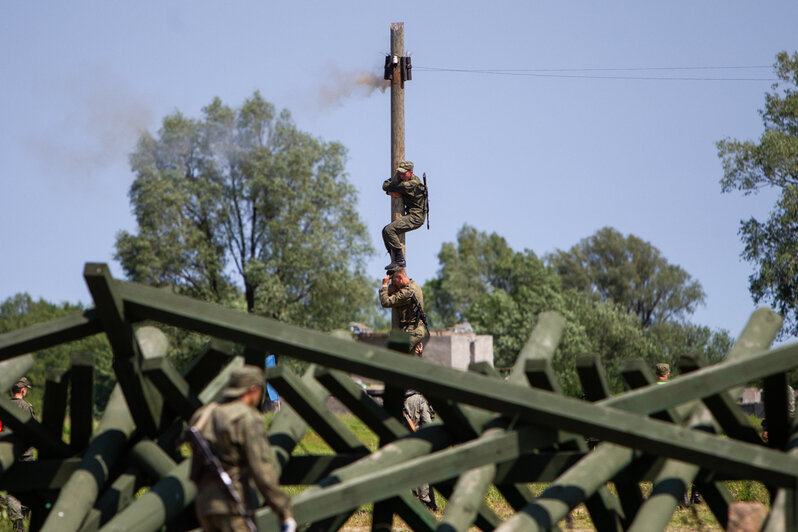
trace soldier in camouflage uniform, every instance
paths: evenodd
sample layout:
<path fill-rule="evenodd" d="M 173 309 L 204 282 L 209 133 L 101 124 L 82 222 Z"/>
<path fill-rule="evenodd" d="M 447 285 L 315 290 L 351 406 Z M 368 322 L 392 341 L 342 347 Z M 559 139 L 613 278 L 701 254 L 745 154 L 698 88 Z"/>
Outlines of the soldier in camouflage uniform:
<path fill-rule="evenodd" d="M 415 431 L 427 424 L 432 422 L 432 411 L 430 406 L 425 397 L 415 390 L 410 390 L 407 394 L 404 404 L 404 413 L 408 421 L 413 423 L 410 426 L 411 430 Z M 432 491 L 429 484 L 424 484 L 413 491 L 419 500 L 433 510 L 438 510 Z"/>
<path fill-rule="evenodd" d="M 10 494 L 7 494 L 7 500 L 8 514 L 17 532 L 24 532 L 24 519 L 29 513 L 29 509 L 23 505 L 19 500 Z M 36 417 L 32 406 L 25 398 L 28 391 L 32 386 L 26 377 L 23 377 L 12 386 L 12 401 L 21 409 L 27 411 L 32 417 Z M 34 451 L 32 447 L 26 450 L 17 460 L 24 462 L 34 461 Z"/>
<path fill-rule="evenodd" d="M 253 481 L 269 506 L 280 518 L 283 532 L 293 532 L 296 528 L 290 498 L 279 489 L 278 479 L 271 461 L 273 457 L 265 432 L 264 419 L 258 409 L 263 396 L 264 374 L 260 368 L 248 365 L 233 371 L 229 385 L 223 393 L 224 401 L 220 403 L 210 403 L 196 412 L 190 421 L 200 432 L 232 479 L 235 488 L 249 513 L 257 508 L 257 496 L 252 486 Z M 195 453 L 192 461 L 191 478 L 197 485 L 196 510 L 202 529 L 207 532 L 249 532 L 245 519 L 237 514 L 231 498 L 221 485 L 215 475 Z"/>
<path fill-rule="evenodd" d="M 404 215 L 397 218 L 383 228 L 382 233 L 385 246 L 391 257 L 391 263 L 384 269 L 393 270 L 406 266 L 400 235 L 404 233 L 421 227 L 426 219 L 425 205 L 427 194 L 426 186 L 413 174 L 414 164 L 409 161 L 401 161 L 393 178 L 384 181 L 382 188 L 390 196 L 402 199 L 404 206 Z"/>
<path fill-rule="evenodd" d="M 410 347 L 409 352 L 417 356 L 422 356 L 424 344 L 430 335 L 426 323 L 426 316 L 423 312 L 423 295 L 421 287 L 414 281 L 408 278 L 405 269 L 396 270 L 392 275 L 386 275 L 383 279 L 379 293 L 380 305 L 385 308 L 394 308 L 398 311 L 400 328 L 406 333 L 410 335 Z"/>

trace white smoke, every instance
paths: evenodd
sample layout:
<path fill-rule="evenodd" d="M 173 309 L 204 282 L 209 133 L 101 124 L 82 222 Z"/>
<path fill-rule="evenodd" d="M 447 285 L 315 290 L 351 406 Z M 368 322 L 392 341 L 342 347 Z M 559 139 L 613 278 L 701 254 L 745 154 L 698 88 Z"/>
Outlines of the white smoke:
<path fill-rule="evenodd" d="M 142 95 L 134 90 L 125 80 L 104 70 L 96 69 L 89 72 L 84 72 L 60 88 L 65 94 L 69 107 L 55 122 L 55 126 L 27 140 L 27 144 L 39 161 L 51 171 L 81 175 L 92 175 L 119 161 L 127 161 L 128 154 L 134 150 L 139 135 L 153 123 L 155 114 Z"/>

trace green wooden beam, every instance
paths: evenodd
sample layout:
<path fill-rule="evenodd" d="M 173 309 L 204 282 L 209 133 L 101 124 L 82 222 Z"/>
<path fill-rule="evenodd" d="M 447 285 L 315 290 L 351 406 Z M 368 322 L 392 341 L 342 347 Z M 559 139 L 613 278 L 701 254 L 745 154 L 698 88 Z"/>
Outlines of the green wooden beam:
<path fill-rule="evenodd" d="M 461 444 L 430 454 L 424 453 L 410 460 L 397 460 L 385 467 L 364 467 L 354 475 L 339 476 L 338 482 L 322 483 L 322 488 L 310 488 L 293 498 L 294 513 L 299 523 L 314 522 L 370 502 L 385 500 L 407 491 L 421 483 L 435 484 L 457 476 L 462 472 L 496 461 L 510 460 L 533 448 L 551 443 L 553 439 L 550 432 L 528 427 L 487 438 Z M 256 522 L 262 530 L 272 530 L 277 524 L 276 517 L 270 509 L 259 509 L 256 514 Z M 419 430 L 416 434 L 436 428 L 429 425 Z M 371 458 L 371 463 L 379 463 L 371 454 L 363 462 Z"/>
<path fill-rule="evenodd" d="M 72 474 L 60 493 L 42 528 L 43 532 L 58 532 L 77 531 L 96 501 L 101 489 L 105 484 L 118 459 L 125 448 L 128 439 L 136 428 L 120 387 L 117 385 L 112 393 L 100 423 L 81 461 L 80 467 Z"/>
<path fill-rule="evenodd" d="M 201 390 L 207 386 L 231 360 L 235 353 L 235 345 L 231 342 L 215 339 L 211 339 L 199 352 L 192 360 L 185 372 L 184 378 L 194 390 Z"/>
<path fill-rule="evenodd" d="M 8 360 L 0 361 L 0 394 L 6 394 L 19 379 L 32 369 L 34 361 L 32 354 L 25 355 L 16 357 Z"/>
<path fill-rule="evenodd" d="M 326 442 L 337 452 L 358 453 L 368 454 L 368 450 L 364 445 L 348 428 L 339 417 L 329 410 L 325 403 L 328 392 L 315 381 L 301 379 L 285 365 L 279 365 L 266 371 L 266 378 L 278 392 L 310 426 L 314 428 L 322 438 Z M 311 376 L 315 368 L 309 368 Z"/>
<path fill-rule="evenodd" d="M 94 420 L 94 359 L 89 353 L 79 352 L 72 352 L 70 356 L 71 369 L 70 374 L 70 386 L 71 390 L 70 397 L 70 446 L 75 452 L 85 449 L 91 437 Z"/>
<path fill-rule="evenodd" d="M 576 360 L 576 371 L 581 384 L 584 395 L 587 400 L 593 402 L 610 397 L 611 395 L 605 371 L 599 356 L 595 354 L 584 355 L 578 356 Z"/>
<path fill-rule="evenodd" d="M 69 477 L 77 468 L 80 462 L 80 458 L 68 458 L 64 459 L 40 459 L 34 462 L 19 462 L 5 474 L 0 477 L 0 490 L 17 492 L 24 491 L 60 489 Z"/>
<path fill-rule="evenodd" d="M 26 411 L 18 407 L 16 403 L 5 397 L 0 397 L 0 419 L 5 427 L 9 427 L 18 436 L 31 446 L 44 451 L 49 457 L 66 457 L 72 455 L 69 447 L 59 438 L 54 437 L 49 430 Z"/>
<path fill-rule="evenodd" d="M 144 476 L 138 468 L 130 466 L 118 475 L 104 491 L 86 517 L 82 523 L 79 532 L 96 532 L 119 512 L 128 506 L 135 500 L 135 496 Z"/>
<path fill-rule="evenodd" d="M 362 458 L 364 454 L 358 453 L 340 453 L 332 455 L 304 455 L 292 456 L 284 469 L 280 478 L 281 485 L 309 485 L 317 483 L 331 474 L 334 470 L 350 464 Z"/>
<path fill-rule="evenodd" d="M 370 429 L 377 435 L 382 442 L 390 442 L 397 438 L 408 434 L 409 430 L 401 422 L 391 415 L 369 396 L 367 392 L 345 374 L 339 371 L 321 367 L 316 367 L 314 373 L 315 378 L 324 386 Z"/>
<path fill-rule="evenodd" d="M 68 394 L 69 376 L 69 371 L 53 368 L 48 368 L 46 375 L 46 381 L 44 391 L 42 414 L 42 424 L 54 438 L 61 438 L 64 430 L 64 424 Z M 39 451 L 39 459 L 47 458 L 47 454 Z"/>
<path fill-rule="evenodd" d="M 80 313 L 71 315 L 2 334 L 0 334 L 0 361 L 9 359 L 27 353 L 31 353 L 65 343 L 78 340 L 99 333 L 103 331 L 102 324 L 93 308 Z"/>
<path fill-rule="evenodd" d="M 144 377 L 141 371 L 141 363 L 144 357 L 133 331 L 130 318 L 125 313 L 122 301 L 106 264 L 86 263 L 84 270 L 84 277 L 94 301 L 97 312 L 114 353 L 113 368 L 119 384 L 127 400 L 133 418 L 139 431 L 150 436 L 157 434 L 161 421 L 163 402 L 162 397 Z"/>
<path fill-rule="evenodd" d="M 150 490 L 126 507 L 101 528 L 100 532 L 116 532 L 134 530 L 138 532 L 155 532 L 161 530 L 164 524 L 176 517 L 191 504 L 196 494 L 196 485 L 189 479 L 191 459 L 185 459 L 166 476 L 153 485 Z"/>
<path fill-rule="evenodd" d="M 166 406 L 178 416 L 185 420 L 189 420 L 193 414 L 202 404 L 200 400 L 183 377 L 164 356 L 145 360 L 140 365 L 143 373 L 154 385 L 164 398 Z"/>
<path fill-rule="evenodd" d="M 502 520 L 482 499 L 476 509 L 476 516 L 470 520 L 476 526 L 484 531 L 491 531 L 501 524 Z M 460 521 L 453 521 L 450 517 L 447 521 L 445 509 L 444 512 L 444 519 L 439 523 L 438 532 L 454 532 L 457 530 L 466 530 L 453 526 L 469 519 L 468 515 L 459 516 Z M 450 481 L 436 484 L 436 489 L 442 493 L 442 495 L 448 499 L 447 508 L 452 502 L 454 486 Z M 465 472 L 459 478 L 470 473 Z"/>
<path fill-rule="evenodd" d="M 654 412 L 725 389 L 753 378 L 783 371 L 795 365 L 798 358 L 798 345 L 785 346 L 739 361 L 731 361 L 699 371 L 676 380 L 667 387 L 659 386 L 649 390 L 632 392 L 594 404 L 518 386 L 510 386 L 483 376 L 447 368 L 364 344 L 338 339 L 326 334 L 297 327 L 129 283 L 119 283 L 118 287 L 127 311 L 141 319 L 149 318 L 260 348 L 274 350 L 294 357 L 381 380 L 389 380 L 401 386 L 448 395 L 454 400 L 501 412 L 515 412 L 523 419 L 546 426 L 589 435 L 680 460 L 703 464 L 707 467 L 731 474 L 736 473 L 773 484 L 791 484 L 798 471 L 798 460 L 746 444 L 692 431 L 618 410 L 622 404 L 638 414 Z"/>

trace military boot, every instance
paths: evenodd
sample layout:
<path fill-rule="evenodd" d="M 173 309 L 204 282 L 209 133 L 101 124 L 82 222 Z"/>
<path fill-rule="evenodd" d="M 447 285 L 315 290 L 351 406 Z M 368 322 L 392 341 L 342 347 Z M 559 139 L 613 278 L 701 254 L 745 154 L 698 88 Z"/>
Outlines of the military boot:
<path fill-rule="evenodd" d="M 399 269 L 404 268 L 406 265 L 403 252 L 400 248 L 399 250 L 392 250 L 392 262 L 384 268 L 389 271 L 395 271 Z"/>

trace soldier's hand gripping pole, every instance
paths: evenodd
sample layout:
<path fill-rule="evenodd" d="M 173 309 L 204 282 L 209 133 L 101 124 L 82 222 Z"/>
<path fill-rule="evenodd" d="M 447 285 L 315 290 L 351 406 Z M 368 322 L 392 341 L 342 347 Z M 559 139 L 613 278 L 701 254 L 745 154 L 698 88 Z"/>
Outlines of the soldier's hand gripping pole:
<path fill-rule="evenodd" d="M 218 459 L 211 450 L 207 442 L 200 433 L 196 427 L 191 426 L 186 434 L 189 441 L 194 449 L 199 452 L 206 464 L 220 484 L 226 491 L 232 500 L 236 513 L 244 519 L 248 527 L 251 532 L 257 532 L 257 527 L 251 515 L 247 512 L 239 495 L 234 486 L 231 478 Z"/>

